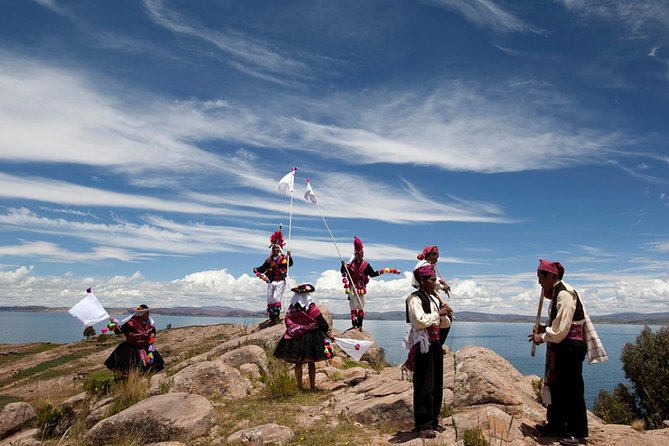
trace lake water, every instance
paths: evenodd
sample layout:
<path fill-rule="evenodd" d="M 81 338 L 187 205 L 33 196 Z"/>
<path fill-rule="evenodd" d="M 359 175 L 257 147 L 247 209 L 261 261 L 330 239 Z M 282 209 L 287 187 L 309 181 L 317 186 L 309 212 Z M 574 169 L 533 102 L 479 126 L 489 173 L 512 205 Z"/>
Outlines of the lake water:
<path fill-rule="evenodd" d="M 545 350 L 545 346 L 539 346 L 535 358 L 530 356 L 530 345 L 527 341 L 527 335 L 531 330 L 531 323 L 455 322 L 446 342 L 453 352 L 467 345 L 477 345 L 491 349 L 506 359 L 524 375 L 542 375 Z M 83 328 L 68 313 L 0 312 L 0 344 L 15 344 L 37 342 L 67 343 L 82 340 Z M 586 388 L 586 401 L 590 409 L 600 389 L 611 391 L 618 383 L 626 382 L 619 357 L 625 342 L 634 342 L 643 327 L 639 325 L 598 324 L 597 329 L 609 356 L 609 361 L 602 364 L 589 365 L 584 362 L 583 371 Z M 385 350 L 386 360 L 393 365 L 405 361 L 407 351 L 400 345 L 407 325 L 402 321 L 365 320 L 364 327 Z M 251 326 L 264 319 L 258 318 L 242 318 L 187 316 L 153 315 L 158 329 L 164 329 L 169 323 L 174 328 L 195 325 L 206 325 L 229 323 Z M 349 320 L 334 320 L 334 327 L 345 331 L 351 325 Z M 95 327 L 98 332 L 106 324 L 100 323 Z M 652 326 L 652 330 L 658 330 L 658 326 Z"/>

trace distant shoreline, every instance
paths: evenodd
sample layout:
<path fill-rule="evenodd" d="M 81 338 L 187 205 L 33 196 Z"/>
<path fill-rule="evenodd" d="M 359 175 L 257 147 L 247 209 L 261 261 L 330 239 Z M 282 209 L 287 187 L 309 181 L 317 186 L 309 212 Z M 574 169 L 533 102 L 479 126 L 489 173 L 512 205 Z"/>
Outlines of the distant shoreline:
<path fill-rule="evenodd" d="M 262 318 L 266 316 L 261 310 L 257 312 L 227 307 L 187 307 L 161 308 L 152 308 L 153 313 L 162 315 L 215 317 Z M 661 325 L 669 325 L 669 312 L 659 312 L 657 313 L 617 313 L 598 316 L 591 315 L 593 322 L 603 324 Z M 494 314 L 463 311 L 456 313 L 456 320 L 466 322 L 499 322 L 534 323 L 534 317 L 527 315 L 505 314 Z M 0 306 L 0 312 L 67 313 L 68 307 L 22 306 Z M 392 311 L 390 312 L 366 312 L 366 320 L 405 320 L 405 315 L 403 311 Z M 129 313 L 130 309 L 122 308 L 109 308 L 108 312 L 118 314 Z M 333 318 L 338 319 L 349 319 L 348 313 L 338 314 L 334 313 Z"/>

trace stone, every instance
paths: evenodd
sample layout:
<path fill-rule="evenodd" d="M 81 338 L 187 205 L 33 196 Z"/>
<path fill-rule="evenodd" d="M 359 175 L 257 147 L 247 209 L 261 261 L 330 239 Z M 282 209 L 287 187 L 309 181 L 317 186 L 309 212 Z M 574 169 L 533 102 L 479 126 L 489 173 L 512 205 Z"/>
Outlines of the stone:
<path fill-rule="evenodd" d="M 220 359 L 213 361 L 207 361 L 187 367 L 171 377 L 172 381 L 170 392 L 184 392 L 196 394 L 209 398 L 220 397 L 226 399 L 240 399 L 249 395 L 252 389 L 251 383 L 236 369 L 228 365 Z"/>
<path fill-rule="evenodd" d="M 248 445 L 287 445 L 294 437 L 294 432 L 288 427 L 271 423 L 235 432 L 227 438 L 227 442 L 241 442 Z"/>
<path fill-rule="evenodd" d="M 33 429 L 24 430 L 16 433 L 0 441 L 0 446 L 39 446 L 44 444 L 35 438 L 38 434 L 38 428 L 31 428 Z"/>
<path fill-rule="evenodd" d="M 260 371 L 259 367 L 255 364 L 250 363 L 248 364 L 243 364 L 239 366 L 239 370 L 242 374 L 244 376 L 252 382 L 257 381 L 263 376 Z"/>
<path fill-rule="evenodd" d="M 267 375 L 267 357 L 264 349 L 256 345 L 247 345 L 228 352 L 221 356 L 220 360 L 229 365 L 236 368 L 246 364 L 255 364 L 263 375 Z"/>
<path fill-rule="evenodd" d="M 459 408 L 477 405 L 493 404 L 503 406 L 508 414 L 527 416 L 537 422 L 543 421 L 545 414 L 545 408 L 537 401 L 532 384 L 506 360 L 489 349 L 475 346 L 467 346 L 455 352 L 455 368 L 453 406 Z"/>
<path fill-rule="evenodd" d="M 19 430 L 31 422 L 36 418 L 36 413 L 32 406 L 25 402 L 14 402 L 6 404 L 0 413 L 0 439 L 4 438 Z"/>
<path fill-rule="evenodd" d="M 99 422 L 86 433 L 86 440 L 89 444 L 98 445 L 118 441 L 129 440 L 128 435 L 142 443 L 154 442 L 179 441 L 189 444 L 189 440 L 204 436 L 214 424 L 216 419 L 216 414 L 213 404 L 202 396 L 185 393 L 169 393 L 161 395 L 152 396 L 130 407 L 119 413 Z"/>
<path fill-rule="evenodd" d="M 402 381 L 400 367 L 386 368 L 378 374 L 355 386 L 342 389 L 335 392 L 334 403 L 334 413 L 342 413 L 351 421 L 364 424 L 379 423 L 391 423 L 395 425 L 401 425 L 408 426 L 413 424 L 412 409 L 412 397 L 413 393 L 411 383 L 407 381 Z"/>

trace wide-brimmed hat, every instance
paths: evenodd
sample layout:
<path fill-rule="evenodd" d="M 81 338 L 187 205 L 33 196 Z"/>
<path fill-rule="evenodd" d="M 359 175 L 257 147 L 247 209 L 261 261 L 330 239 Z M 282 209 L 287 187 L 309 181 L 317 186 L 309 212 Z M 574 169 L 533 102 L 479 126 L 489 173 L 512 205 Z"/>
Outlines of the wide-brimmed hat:
<path fill-rule="evenodd" d="M 308 284 L 302 284 L 298 285 L 290 290 L 296 293 L 311 293 L 315 291 L 315 287 L 311 284 L 306 283 Z"/>

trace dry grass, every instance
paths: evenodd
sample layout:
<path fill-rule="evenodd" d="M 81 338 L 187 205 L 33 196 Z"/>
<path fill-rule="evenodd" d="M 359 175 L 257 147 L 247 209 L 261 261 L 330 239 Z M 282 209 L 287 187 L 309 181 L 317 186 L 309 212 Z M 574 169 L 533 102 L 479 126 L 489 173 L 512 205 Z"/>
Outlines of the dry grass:
<path fill-rule="evenodd" d="M 113 402 L 109 408 L 105 416 L 106 417 L 116 414 L 144 399 L 150 395 L 150 388 L 149 379 L 145 376 L 143 376 L 136 372 L 128 374 L 128 378 L 118 382 L 113 386 L 111 394 L 113 398 Z"/>

